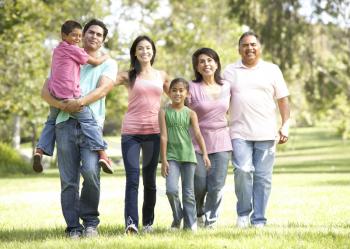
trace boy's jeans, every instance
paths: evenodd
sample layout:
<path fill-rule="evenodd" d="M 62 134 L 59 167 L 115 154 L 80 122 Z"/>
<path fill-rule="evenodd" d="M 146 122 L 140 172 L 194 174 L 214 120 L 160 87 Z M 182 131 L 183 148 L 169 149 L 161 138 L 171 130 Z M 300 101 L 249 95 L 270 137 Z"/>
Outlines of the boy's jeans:
<path fill-rule="evenodd" d="M 252 212 L 253 212 L 250 218 L 252 224 L 265 224 L 266 222 L 265 213 L 268 200 L 271 190 L 272 173 L 275 156 L 275 140 L 259 141 L 249 141 L 241 139 L 232 139 L 233 153 L 233 158 L 234 172 L 235 190 L 237 198 L 237 212 L 238 216 L 248 216 Z"/>
<path fill-rule="evenodd" d="M 169 170 L 168 175 L 166 178 L 166 192 L 173 214 L 173 225 L 179 226 L 183 217 L 184 221 L 184 229 L 197 230 L 197 224 L 196 205 L 194 193 L 194 175 L 196 164 L 190 163 L 182 163 L 175 161 L 168 161 L 169 165 Z M 182 199 L 183 207 L 182 209 L 178 191 L 179 187 L 178 184 L 180 175 L 181 175 L 182 193 Z"/>
<path fill-rule="evenodd" d="M 211 163 L 211 167 L 208 172 L 205 166 L 202 155 L 196 152 L 196 155 L 198 164 L 196 168 L 194 182 L 195 192 L 197 211 L 197 218 L 205 214 L 205 225 L 208 226 L 215 223 L 218 218 L 218 210 L 222 199 L 223 193 L 222 189 L 224 187 L 227 174 L 227 170 L 230 157 L 231 153 L 229 150 L 225 152 L 221 152 L 213 153 L 208 155 Z"/>
<path fill-rule="evenodd" d="M 103 140 L 102 128 L 98 126 L 89 107 L 85 106 L 80 112 L 72 113 L 71 116 L 77 119 L 80 124 L 82 131 L 86 138 L 89 145 L 89 149 L 93 151 L 104 150 L 107 148 L 107 144 Z M 57 115 L 59 114 L 60 110 L 54 107 L 50 106 L 50 111 L 49 115 L 39 139 L 37 146 L 37 148 L 42 149 L 45 155 L 53 156 L 53 154 L 56 137 L 55 134 L 55 128 Z"/>
<path fill-rule="evenodd" d="M 66 231 L 77 230 L 83 231 L 83 227 L 97 227 L 99 223 L 99 214 L 98 209 L 100 194 L 100 169 L 98 165 L 98 154 L 90 150 L 89 145 L 83 133 L 77 120 L 71 118 L 68 120 L 56 125 L 57 149 L 57 155 L 61 184 L 61 202 L 63 214 L 67 225 Z M 83 178 L 82 188 L 79 196 L 79 190 L 80 176 L 84 177 Z M 80 223 L 79 219 L 83 220 L 83 226 Z"/>

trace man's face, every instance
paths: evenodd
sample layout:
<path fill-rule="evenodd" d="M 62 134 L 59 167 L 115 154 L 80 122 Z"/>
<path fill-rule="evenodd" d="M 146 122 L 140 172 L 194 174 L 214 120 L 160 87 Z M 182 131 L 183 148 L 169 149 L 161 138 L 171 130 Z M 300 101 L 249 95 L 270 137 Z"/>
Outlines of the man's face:
<path fill-rule="evenodd" d="M 242 40 L 239 46 L 239 52 L 241 56 L 244 65 L 248 66 L 254 66 L 257 64 L 260 57 L 261 51 L 261 47 L 260 43 L 256 38 L 255 36 L 247 36 L 242 39 Z"/>
<path fill-rule="evenodd" d="M 83 44 L 85 49 L 94 51 L 98 50 L 101 46 L 103 42 L 103 35 L 104 33 L 103 28 L 97 25 L 93 25 L 89 27 L 84 34 L 83 39 Z"/>

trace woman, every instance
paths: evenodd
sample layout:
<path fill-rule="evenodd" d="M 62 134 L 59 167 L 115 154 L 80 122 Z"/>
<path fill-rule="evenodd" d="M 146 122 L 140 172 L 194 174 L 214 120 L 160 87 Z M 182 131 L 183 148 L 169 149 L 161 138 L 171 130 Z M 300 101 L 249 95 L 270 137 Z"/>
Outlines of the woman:
<path fill-rule="evenodd" d="M 195 175 L 195 193 L 197 209 L 198 224 L 210 228 L 214 226 L 218 218 L 218 211 L 222 198 L 222 190 L 226 181 L 227 170 L 230 154 L 232 150 L 226 116 L 229 107 L 230 95 L 230 86 L 221 79 L 221 66 L 218 54 L 213 50 L 209 48 L 200 48 L 192 55 L 192 64 L 195 76 L 195 79 L 191 82 L 190 87 L 189 107 L 195 111 L 198 117 L 200 130 L 204 138 L 211 164 L 211 168 L 207 171 L 202 158 L 201 152 L 198 145 L 194 139 L 193 140 L 195 147 L 198 166 L 197 164 Z"/>
<path fill-rule="evenodd" d="M 128 72 L 119 73 L 115 84 L 126 83 L 128 90 L 128 109 L 124 117 L 121 133 L 122 133 L 121 143 L 123 160 L 126 174 L 125 207 L 125 231 L 127 234 L 138 233 L 138 225 L 139 221 L 138 212 L 138 193 L 140 169 L 140 152 L 142 149 L 142 174 L 144 189 L 144 198 L 142 212 L 142 223 L 144 232 L 151 232 L 154 219 L 154 209 L 156 201 L 156 171 L 159 157 L 160 147 L 160 131 L 158 121 L 158 113 L 160 108 L 161 96 L 163 92 L 168 93 L 169 83 L 168 77 L 166 73 L 155 69 L 153 65 L 156 54 L 156 49 L 153 41 L 147 36 L 138 36 L 134 41 L 130 49 L 130 68 Z"/>

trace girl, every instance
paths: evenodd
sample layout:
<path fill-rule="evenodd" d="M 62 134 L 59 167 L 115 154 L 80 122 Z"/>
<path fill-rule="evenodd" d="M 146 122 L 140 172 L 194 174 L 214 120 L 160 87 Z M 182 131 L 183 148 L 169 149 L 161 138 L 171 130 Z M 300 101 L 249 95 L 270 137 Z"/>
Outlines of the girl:
<path fill-rule="evenodd" d="M 158 113 L 160 108 L 161 96 L 163 92 L 168 93 L 168 87 L 169 83 L 167 74 L 163 71 L 156 70 L 153 66 L 156 54 L 156 48 L 153 41 L 147 36 L 138 36 L 134 41 L 130 50 L 130 70 L 127 72 L 121 72 L 117 77 L 115 85 L 124 83 L 128 90 L 128 109 L 124 117 L 122 125 L 122 134 L 121 143 L 123 160 L 126 174 L 125 205 L 125 234 L 137 234 L 139 221 L 138 212 L 138 194 L 140 170 L 140 152 L 142 149 L 142 176 L 144 188 L 144 198 L 142 212 L 142 223 L 144 232 L 152 232 L 152 227 L 154 219 L 154 209 L 156 201 L 156 172 L 158 163 L 160 146 L 160 131 L 158 121 Z"/>
<path fill-rule="evenodd" d="M 201 149 L 203 160 L 208 169 L 210 164 L 203 138 L 198 125 L 198 120 L 195 112 L 184 106 L 185 100 L 189 91 L 189 83 L 185 80 L 181 78 L 176 78 L 171 82 L 169 95 L 173 103 L 159 112 L 159 121 L 161 132 L 161 159 L 162 163 L 161 170 L 162 176 L 166 178 L 166 191 L 173 214 L 173 221 L 171 227 L 176 229 L 180 227 L 181 220 L 184 219 L 184 223 L 183 228 L 195 231 L 197 227 L 196 203 L 194 193 L 194 176 L 196 165 L 196 158 L 188 127 L 192 126 L 193 133 Z M 183 207 L 182 209 L 178 194 L 178 181 L 181 173 L 182 191 L 182 197 Z"/>

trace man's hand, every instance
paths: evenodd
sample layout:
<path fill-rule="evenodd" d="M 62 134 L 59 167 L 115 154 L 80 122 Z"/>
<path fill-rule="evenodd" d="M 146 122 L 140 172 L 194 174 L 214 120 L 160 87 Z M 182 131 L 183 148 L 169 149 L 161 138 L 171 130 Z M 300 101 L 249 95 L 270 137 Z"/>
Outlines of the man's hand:
<path fill-rule="evenodd" d="M 63 111 L 64 110 L 66 112 L 73 113 L 78 112 L 82 110 L 83 106 L 80 99 L 68 99 L 63 101 L 64 107 Z"/>
<path fill-rule="evenodd" d="M 282 126 L 279 131 L 279 140 L 278 144 L 282 144 L 287 142 L 288 140 L 289 124 L 286 124 Z"/>

